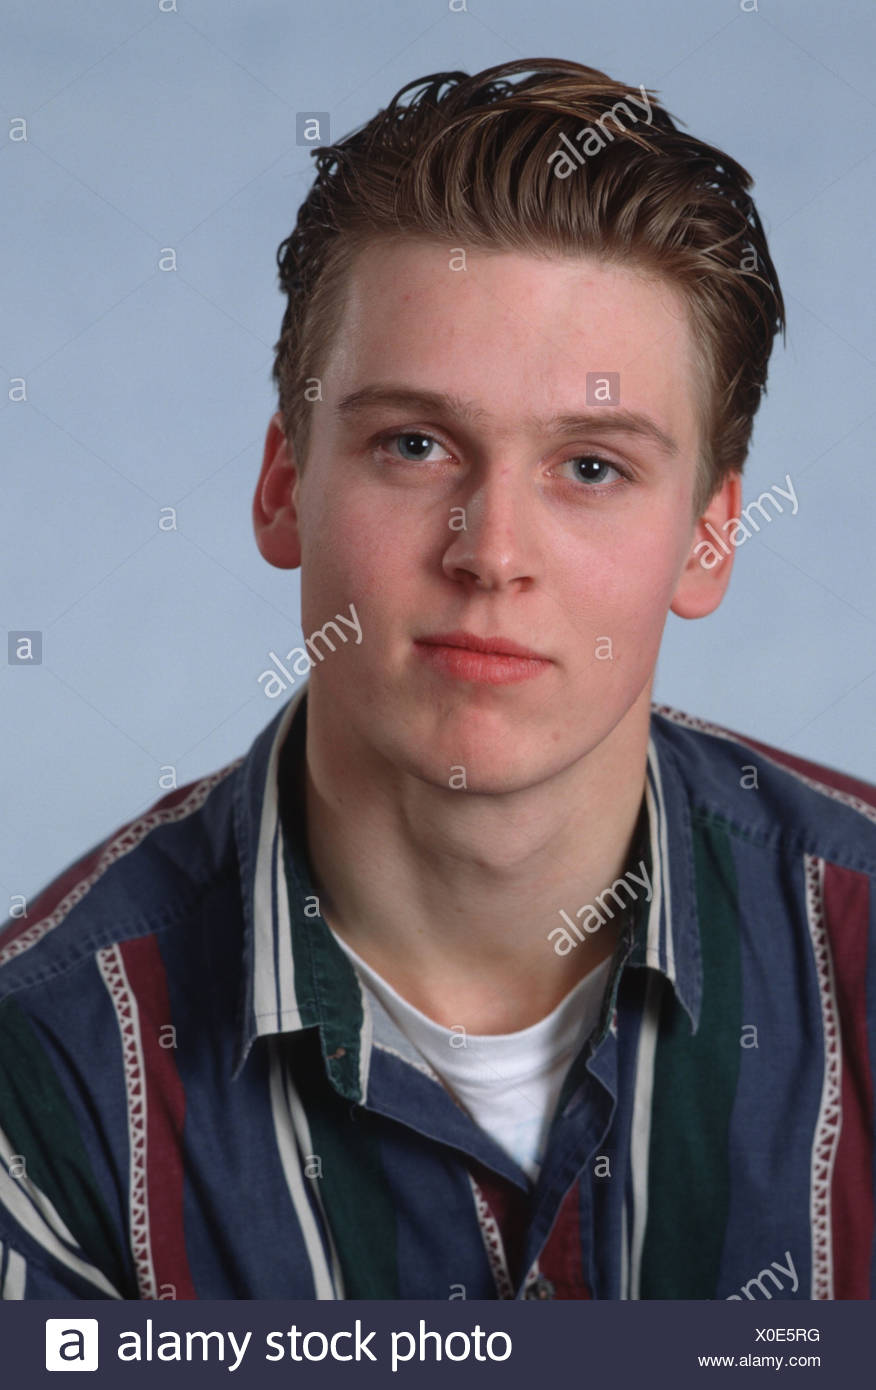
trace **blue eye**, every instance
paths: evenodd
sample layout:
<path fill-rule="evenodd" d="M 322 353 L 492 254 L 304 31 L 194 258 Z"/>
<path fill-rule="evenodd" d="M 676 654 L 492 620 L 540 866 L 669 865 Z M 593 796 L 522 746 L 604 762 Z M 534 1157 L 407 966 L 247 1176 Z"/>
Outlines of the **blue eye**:
<path fill-rule="evenodd" d="M 420 431 L 406 431 L 389 437 L 389 443 L 399 442 L 401 455 L 408 461 L 422 462 L 427 461 L 424 456 L 423 447 L 425 443 L 425 454 L 437 442 L 433 437 Z M 411 449 L 411 453 L 404 452 L 409 448 Z"/>
<path fill-rule="evenodd" d="M 603 456 L 585 454 L 566 459 L 565 464 L 581 464 L 585 466 L 582 471 L 575 470 L 578 480 L 587 483 L 600 483 L 604 481 L 604 469 L 612 470 L 619 476 L 624 476 L 620 467 Z"/>

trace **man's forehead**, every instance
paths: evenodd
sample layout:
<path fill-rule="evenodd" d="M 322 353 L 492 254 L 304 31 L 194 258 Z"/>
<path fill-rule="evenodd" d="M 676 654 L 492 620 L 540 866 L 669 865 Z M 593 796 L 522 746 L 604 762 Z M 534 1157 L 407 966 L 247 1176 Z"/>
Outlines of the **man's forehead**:
<path fill-rule="evenodd" d="M 675 286 L 634 266 L 610 264 L 592 257 L 550 257 L 515 251 L 472 251 L 462 268 L 452 269 L 462 250 L 429 239 L 383 237 L 359 249 L 351 264 L 340 331 L 335 337 L 327 394 L 338 422 L 365 411 L 364 398 L 384 392 L 387 406 L 392 385 L 398 407 L 423 411 L 413 395 L 443 397 L 442 411 L 465 424 L 546 433 L 588 426 L 588 409 L 615 420 L 622 407 L 635 422 L 631 432 L 647 436 L 668 456 L 690 449 L 696 436 L 692 347 L 685 303 Z M 613 394 L 588 394 L 588 378 L 613 376 Z"/>
<path fill-rule="evenodd" d="M 349 328 L 364 337 L 384 333 L 391 322 L 426 338 L 428 323 L 419 316 L 426 312 L 457 339 L 464 335 L 467 322 L 491 321 L 515 337 L 516 346 L 549 352 L 599 341 L 619 354 L 619 366 L 641 356 L 649 341 L 671 338 L 683 343 L 688 330 L 686 301 L 680 289 L 662 276 L 655 275 L 634 264 L 609 262 L 592 256 L 561 256 L 506 250 L 470 250 L 412 238 L 381 239 L 361 248 L 353 259 L 343 288 L 345 320 Z M 494 341 L 484 340 L 484 352 Z"/>
<path fill-rule="evenodd" d="M 538 250 L 457 245 L 425 236 L 379 236 L 359 247 L 350 262 L 345 289 L 348 300 L 367 299 L 372 282 L 381 281 L 381 291 L 388 282 L 393 292 L 389 299 L 381 297 L 381 306 L 396 307 L 413 301 L 418 295 L 464 294 L 489 287 L 491 297 L 503 280 L 531 282 L 533 298 L 539 285 L 550 293 L 567 295 L 571 287 L 582 296 L 609 295 L 660 304 L 671 317 L 684 318 L 684 298 L 679 288 L 668 278 L 634 260 L 588 252 L 563 253 L 546 248 Z M 495 300 L 497 307 L 524 312 L 525 306 L 510 298 Z"/>

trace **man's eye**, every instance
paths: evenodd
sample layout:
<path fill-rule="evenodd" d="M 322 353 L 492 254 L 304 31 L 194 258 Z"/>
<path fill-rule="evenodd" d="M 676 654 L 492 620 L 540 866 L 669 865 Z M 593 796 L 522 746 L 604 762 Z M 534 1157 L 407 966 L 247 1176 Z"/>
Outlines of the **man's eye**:
<path fill-rule="evenodd" d="M 383 442 L 390 444 L 397 444 L 402 458 L 408 461 L 418 462 L 433 461 L 427 457 L 430 449 L 434 446 L 441 447 L 439 442 L 430 435 L 420 431 L 406 431 L 387 436 Z"/>
<path fill-rule="evenodd" d="M 598 455 L 584 454 L 567 459 L 562 466 L 573 465 L 573 478 L 586 484 L 599 484 L 606 482 L 606 470 L 612 471 L 619 477 L 625 476 L 620 467 L 608 459 Z"/>

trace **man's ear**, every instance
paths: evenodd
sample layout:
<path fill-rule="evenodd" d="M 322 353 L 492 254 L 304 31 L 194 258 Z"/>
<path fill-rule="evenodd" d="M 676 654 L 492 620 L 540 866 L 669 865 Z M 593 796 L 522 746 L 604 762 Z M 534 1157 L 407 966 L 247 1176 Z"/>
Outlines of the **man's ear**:
<path fill-rule="evenodd" d="M 298 532 L 297 503 L 299 474 L 284 432 L 282 414 L 278 411 L 272 417 L 268 427 L 261 470 L 254 494 L 252 513 L 256 542 L 263 557 L 277 568 L 297 568 L 301 562 L 301 550 Z"/>
<path fill-rule="evenodd" d="M 717 608 L 723 597 L 730 579 L 734 550 L 727 534 L 735 528 L 725 526 L 731 519 L 740 515 L 742 496 L 741 474 L 735 470 L 726 476 L 722 485 L 713 495 L 702 515 L 695 524 L 688 557 L 678 582 L 670 609 L 678 616 L 689 619 L 706 616 Z"/>

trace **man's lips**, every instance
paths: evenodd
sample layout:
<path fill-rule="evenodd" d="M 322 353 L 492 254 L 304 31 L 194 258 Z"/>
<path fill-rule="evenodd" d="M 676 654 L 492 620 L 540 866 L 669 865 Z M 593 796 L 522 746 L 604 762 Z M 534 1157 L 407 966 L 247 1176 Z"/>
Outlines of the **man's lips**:
<path fill-rule="evenodd" d="M 458 648 L 490 655 L 500 655 L 528 660 L 547 661 L 551 659 L 531 649 L 502 636 L 492 636 L 482 637 L 462 631 L 429 634 L 415 639 L 418 643 L 437 646 Z"/>
<path fill-rule="evenodd" d="M 428 634 L 414 640 L 414 646 L 420 656 L 443 678 L 483 686 L 508 686 L 530 681 L 545 673 L 552 660 L 509 638 L 498 636 L 479 637 L 474 634 L 458 630 L 453 632 Z"/>

